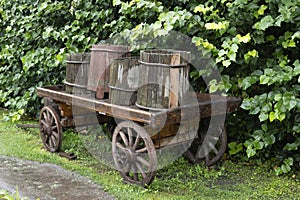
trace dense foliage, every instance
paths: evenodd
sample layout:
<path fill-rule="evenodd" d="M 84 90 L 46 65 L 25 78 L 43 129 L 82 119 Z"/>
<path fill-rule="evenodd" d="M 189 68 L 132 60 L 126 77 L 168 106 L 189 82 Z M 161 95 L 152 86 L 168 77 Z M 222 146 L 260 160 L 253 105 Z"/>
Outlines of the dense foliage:
<path fill-rule="evenodd" d="M 229 146 L 229 153 L 237 158 L 247 159 L 251 157 L 263 160 L 267 159 L 274 161 L 274 165 L 281 163 L 281 167 L 275 167 L 275 172 L 279 174 L 289 172 L 292 166 L 299 166 L 300 158 L 300 114 L 299 85 L 300 63 L 299 59 L 300 51 L 300 0 L 294 0 L 287 1 L 283 0 L 272 1 L 268 0 L 215 0 L 144 1 L 140 0 L 124 1 L 119 0 L 107 1 L 102 0 L 86 1 L 78 0 L 56 1 L 47 0 L 42 2 L 22 0 L 14 1 L 0 0 L 0 91 L 0 100 L 3 106 L 19 111 L 23 109 L 27 112 L 37 112 L 38 103 L 35 93 L 35 87 L 47 84 L 55 84 L 64 80 L 64 64 L 65 54 L 70 52 L 87 51 L 91 45 L 107 38 L 112 34 L 120 32 L 132 42 L 140 35 L 152 31 L 156 34 L 164 34 L 173 29 L 191 37 L 195 45 L 202 49 L 216 61 L 218 69 L 222 74 L 222 82 L 213 81 L 208 85 L 211 93 L 224 89 L 228 95 L 238 96 L 243 98 L 241 109 L 235 116 L 229 116 L 228 122 L 231 139 Z M 205 69 L 198 72 L 192 71 L 191 76 L 193 82 L 198 83 L 203 76 L 209 76 L 209 70 Z"/>

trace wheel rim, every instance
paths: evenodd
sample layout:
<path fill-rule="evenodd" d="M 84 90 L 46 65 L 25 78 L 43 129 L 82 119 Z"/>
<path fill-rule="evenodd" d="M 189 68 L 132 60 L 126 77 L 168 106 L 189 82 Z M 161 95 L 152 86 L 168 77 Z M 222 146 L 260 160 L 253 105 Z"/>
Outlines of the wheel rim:
<path fill-rule="evenodd" d="M 206 167 L 207 166 L 211 166 L 213 165 L 221 159 L 226 150 L 227 144 L 227 132 L 225 127 L 220 128 L 220 133 L 219 137 L 211 136 L 206 134 L 208 127 L 204 126 L 205 127 L 201 127 L 205 130 L 200 130 L 199 134 L 199 138 L 198 138 L 192 143 L 190 148 L 189 149 L 185 154 L 188 159 L 192 162 L 196 164 L 200 163 L 203 159 L 204 159 Z M 202 152 L 204 152 L 203 156 L 198 156 L 197 154 L 200 149 L 201 147 Z M 204 124 L 208 124 L 210 123 L 206 123 Z"/>
<path fill-rule="evenodd" d="M 206 166 L 211 166 L 213 165 L 221 159 L 226 150 L 227 144 L 227 132 L 225 128 L 226 127 L 224 127 L 219 137 L 220 138 L 205 138 L 205 139 L 202 145 L 202 148 L 204 148 L 205 155 L 204 157 Z M 215 140 L 217 140 L 215 144 L 212 143 L 214 142 L 211 142 Z"/>
<path fill-rule="evenodd" d="M 54 108 L 50 107 L 51 106 L 46 106 L 41 110 L 40 115 L 39 121 L 40 129 L 40 133 L 44 146 L 47 150 L 51 152 L 55 152 L 58 151 L 61 146 L 62 136 L 62 127 L 60 122 L 59 117 Z"/>
<path fill-rule="evenodd" d="M 129 121 L 125 121 L 118 124 L 114 131 L 112 141 L 112 152 L 115 165 L 120 174 L 123 178 L 125 182 L 139 185 L 144 187 L 150 184 L 155 176 L 157 165 L 157 161 L 155 149 L 152 141 L 145 129 L 133 122 Z"/>

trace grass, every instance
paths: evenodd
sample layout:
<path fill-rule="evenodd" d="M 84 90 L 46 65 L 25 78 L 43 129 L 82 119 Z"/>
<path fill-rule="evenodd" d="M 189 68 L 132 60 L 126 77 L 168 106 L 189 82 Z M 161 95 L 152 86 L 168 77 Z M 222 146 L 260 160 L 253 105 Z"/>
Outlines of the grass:
<path fill-rule="evenodd" d="M 85 149 L 78 134 L 68 131 L 64 132 L 63 150 L 72 152 L 76 154 L 78 159 L 74 161 L 70 161 L 55 154 L 50 153 L 43 149 L 42 143 L 37 129 L 21 129 L 10 123 L 3 121 L 1 115 L 6 111 L 0 110 L 0 154 L 10 156 L 31 160 L 54 163 L 68 170 L 76 172 L 91 179 L 95 182 L 102 185 L 105 190 L 117 198 L 126 200 L 133 199 L 200 199 L 208 200 L 215 199 L 300 199 L 300 192 L 299 175 L 275 176 L 274 172 L 269 170 L 268 166 L 260 166 L 241 163 L 235 163 L 228 160 L 223 160 L 217 167 L 209 168 L 199 165 L 191 165 L 185 158 L 181 157 L 175 162 L 169 166 L 158 171 L 156 177 L 151 185 L 146 189 L 140 187 L 124 184 L 121 178 L 117 172 L 100 163 L 91 156 Z"/>

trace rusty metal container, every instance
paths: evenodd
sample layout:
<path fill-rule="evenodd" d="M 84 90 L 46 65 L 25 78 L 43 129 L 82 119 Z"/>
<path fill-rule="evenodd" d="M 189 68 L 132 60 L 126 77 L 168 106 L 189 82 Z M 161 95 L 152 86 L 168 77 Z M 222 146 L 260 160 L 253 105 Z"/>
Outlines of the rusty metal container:
<path fill-rule="evenodd" d="M 137 96 L 137 100 L 136 105 L 143 109 L 156 110 L 160 110 L 165 109 L 174 108 L 180 105 L 186 93 L 189 89 L 188 79 L 189 75 L 189 69 L 190 53 L 186 51 L 181 51 L 166 49 L 168 50 L 162 50 L 155 49 L 151 50 L 145 50 L 140 52 L 139 67 L 139 74 L 141 75 L 139 79 L 139 86 Z"/>
<path fill-rule="evenodd" d="M 90 53 L 78 53 L 76 54 L 71 54 L 67 55 L 66 60 L 66 81 L 65 79 L 66 90 L 68 93 L 81 94 L 86 92 L 87 90 L 87 75 L 89 71 L 90 61 Z"/>
<path fill-rule="evenodd" d="M 102 99 L 106 97 L 108 95 L 104 95 L 109 92 L 109 86 L 108 88 L 109 82 L 110 72 L 109 67 L 112 59 L 129 56 L 130 54 L 130 47 L 128 46 L 117 45 L 105 44 L 97 44 L 92 46 L 91 51 L 91 59 L 90 68 L 89 72 L 88 77 L 87 89 L 96 92 L 96 98 Z"/>
<path fill-rule="evenodd" d="M 118 59 L 114 59 L 110 66 L 109 97 L 110 99 L 112 104 L 121 105 L 127 105 L 127 106 L 135 104 L 137 96 L 138 82 L 139 75 L 138 72 L 138 58 L 120 58 Z"/>

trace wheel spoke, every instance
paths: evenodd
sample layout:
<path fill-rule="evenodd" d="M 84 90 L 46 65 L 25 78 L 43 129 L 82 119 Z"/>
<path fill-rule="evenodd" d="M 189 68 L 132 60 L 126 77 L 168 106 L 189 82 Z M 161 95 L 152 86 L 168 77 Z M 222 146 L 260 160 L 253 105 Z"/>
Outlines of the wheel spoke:
<path fill-rule="evenodd" d="M 209 142 L 208 144 L 211 149 L 212 151 L 213 149 L 213 151 L 217 156 L 218 152 L 218 151 L 213 144 Z"/>
<path fill-rule="evenodd" d="M 54 135 L 52 135 L 50 136 L 53 143 L 53 147 L 56 147 L 57 143 L 57 140 Z"/>
<path fill-rule="evenodd" d="M 137 160 L 141 163 L 147 167 L 150 167 L 150 163 L 145 159 L 139 156 L 137 156 Z"/>
<path fill-rule="evenodd" d="M 147 175 L 146 174 L 138 162 L 135 163 L 137 168 L 142 175 L 144 177 L 142 178 L 146 178 Z"/>
<path fill-rule="evenodd" d="M 54 121 L 54 118 L 51 114 L 50 119 L 50 124 L 52 125 Z"/>
<path fill-rule="evenodd" d="M 52 132 L 54 130 L 57 130 L 57 125 L 53 125 L 51 128 Z"/>
<path fill-rule="evenodd" d="M 43 117 L 46 123 L 48 124 L 48 122 L 47 113 L 45 112 L 41 113 L 43 114 Z"/>
<path fill-rule="evenodd" d="M 140 135 L 137 135 L 135 142 L 133 146 L 133 149 L 136 149 L 139 142 L 141 138 Z"/>
<path fill-rule="evenodd" d="M 118 154 L 116 156 L 119 163 L 123 165 L 123 164 L 127 162 L 125 162 L 126 160 L 126 156 Z"/>
<path fill-rule="evenodd" d="M 126 148 L 121 144 L 118 142 L 117 141 L 116 145 L 121 151 L 125 153 L 126 152 Z"/>
<path fill-rule="evenodd" d="M 49 135 L 47 134 L 45 134 L 43 138 L 44 142 L 48 144 L 49 142 Z"/>
<path fill-rule="evenodd" d="M 53 148 L 54 147 L 54 143 L 51 136 L 47 137 L 49 138 L 49 144 L 50 148 Z"/>
<path fill-rule="evenodd" d="M 147 147 L 144 147 L 144 148 L 136 150 L 136 153 L 142 153 L 147 152 Z"/>
<path fill-rule="evenodd" d="M 47 124 L 48 125 L 44 119 L 41 120 L 42 125 L 46 126 L 47 128 Z"/>
<path fill-rule="evenodd" d="M 52 135 L 56 140 L 59 136 L 59 135 L 56 131 L 52 131 Z"/>
<path fill-rule="evenodd" d="M 127 161 L 125 165 L 125 170 L 124 171 L 125 173 L 129 173 L 131 168 L 131 166 Z"/>
<path fill-rule="evenodd" d="M 48 109 L 46 112 L 47 119 L 49 123 L 50 121 L 50 117 L 51 115 Z M 50 122 L 50 124 L 51 124 L 51 123 Z"/>
<path fill-rule="evenodd" d="M 128 138 L 127 140 L 126 136 L 124 132 L 120 130 L 120 132 L 119 133 L 125 145 L 128 146 Z"/>
<path fill-rule="evenodd" d="M 129 146 L 132 146 L 133 144 L 133 137 L 131 128 L 128 127 L 127 129 L 128 133 L 129 142 Z"/>

